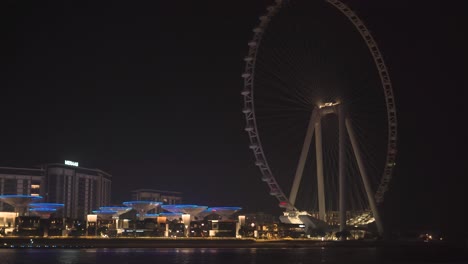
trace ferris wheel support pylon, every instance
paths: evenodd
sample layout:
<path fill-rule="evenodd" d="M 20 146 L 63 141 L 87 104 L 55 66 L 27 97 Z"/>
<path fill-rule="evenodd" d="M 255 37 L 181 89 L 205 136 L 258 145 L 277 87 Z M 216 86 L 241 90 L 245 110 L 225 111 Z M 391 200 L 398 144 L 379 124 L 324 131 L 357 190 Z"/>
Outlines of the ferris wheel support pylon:
<path fill-rule="evenodd" d="M 319 216 L 320 220 L 326 221 L 326 217 L 325 196 L 324 179 L 323 166 L 323 156 L 322 137 L 321 118 L 321 114 L 319 114 L 319 118 L 316 120 L 315 125 L 316 135 L 315 139 L 316 145 L 316 152 L 317 174 L 317 180 L 318 194 Z"/>
<path fill-rule="evenodd" d="M 289 201 L 292 206 L 295 206 L 295 203 L 298 191 L 303 174 L 305 164 L 308 154 L 311 143 L 315 125 L 318 118 L 318 114 L 316 109 L 314 109 L 311 114 L 307 130 L 306 135 L 302 149 L 295 175 L 289 198 Z"/>
<path fill-rule="evenodd" d="M 320 111 L 316 106 L 311 114 L 303 146 L 294 179 L 289 198 L 289 202 L 294 206 L 300 184 L 303 174 L 305 164 L 311 143 L 312 141 L 312 137 L 315 131 L 316 152 L 317 160 L 317 176 L 319 208 L 319 219 L 326 221 L 325 197 L 323 167 L 322 142 L 321 132 Z"/>
<path fill-rule="evenodd" d="M 351 120 L 348 118 L 346 118 L 345 121 L 346 128 L 351 142 L 352 147 L 357 163 L 361 177 L 363 181 L 364 186 L 370 207 L 376 223 L 379 235 L 383 235 L 384 229 L 383 231 L 383 226 L 374 197 L 374 193 L 371 186 L 364 164 L 360 151 L 354 132 L 353 128 L 351 124 Z"/>
<path fill-rule="evenodd" d="M 345 196 L 346 190 L 346 182 L 345 167 L 346 163 L 344 145 L 345 147 L 345 127 L 344 108 L 342 104 L 339 104 L 337 108 L 338 120 L 339 140 L 338 138 L 339 144 L 339 169 L 338 173 L 339 181 L 339 212 L 340 232 L 344 231 L 346 228 L 346 194 Z M 345 237 L 341 235 L 341 239 L 345 239 Z"/>

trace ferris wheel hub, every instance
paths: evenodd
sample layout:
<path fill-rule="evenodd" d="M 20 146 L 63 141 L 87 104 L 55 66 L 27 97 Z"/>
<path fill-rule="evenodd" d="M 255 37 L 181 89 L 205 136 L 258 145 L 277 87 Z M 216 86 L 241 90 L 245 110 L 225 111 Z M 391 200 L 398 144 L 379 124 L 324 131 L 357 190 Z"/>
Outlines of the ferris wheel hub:
<path fill-rule="evenodd" d="M 328 114 L 338 114 L 338 107 L 340 104 L 340 102 L 325 102 L 327 103 L 319 104 L 318 107 L 318 111 L 320 115 L 320 116 L 324 116 Z"/>
<path fill-rule="evenodd" d="M 323 108 L 332 107 L 340 104 L 340 102 L 325 102 L 327 103 L 319 104 L 318 108 L 319 107 L 321 109 Z"/>

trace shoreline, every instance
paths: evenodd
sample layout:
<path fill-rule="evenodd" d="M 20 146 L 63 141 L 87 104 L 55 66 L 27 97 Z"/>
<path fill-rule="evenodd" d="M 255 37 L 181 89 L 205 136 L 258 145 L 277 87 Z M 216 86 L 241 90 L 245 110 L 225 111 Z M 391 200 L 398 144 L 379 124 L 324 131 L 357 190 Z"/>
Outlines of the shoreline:
<path fill-rule="evenodd" d="M 328 247 L 400 247 L 423 248 L 457 248 L 463 251 L 467 251 L 466 247 L 446 242 L 398 241 L 400 240 L 386 241 L 382 240 L 338 241 L 321 241 L 306 239 L 287 239 L 267 240 L 248 238 L 238 239 L 240 238 L 107 238 L 85 237 L 81 238 L 69 237 L 65 238 L 61 237 L 2 237 L 0 240 L 0 248 L 10 248 L 14 249 L 25 248 L 125 248 L 305 248 Z"/>
<path fill-rule="evenodd" d="M 96 254 L 100 252 L 114 252 L 118 255 L 119 250 L 126 252 L 140 251 L 144 254 L 149 252 L 168 251 L 177 254 L 179 249 L 189 249 L 191 253 L 202 252 L 207 249 L 208 254 L 217 254 L 221 252 L 239 253 L 245 250 L 260 250 L 255 252 L 265 254 L 286 252 L 292 255 L 296 250 L 302 254 L 341 254 L 352 256 L 356 254 L 374 254 L 378 259 L 390 260 L 396 263 L 418 262 L 441 262 L 468 263 L 468 249 L 463 245 L 445 242 L 439 243 L 416 241 L 324 241 L 297 239 L 262 240 L 250 239 L 222 238 L 97 238 L 59 238 L 9 237 L 0 239 L 0 253 L 9 251 L 13 254 L 26 254 L 44 252 L 48 251 L 52 254 L 57 254 L 62 250 L 77 252 L 86 252 L 90 254 Z"/>

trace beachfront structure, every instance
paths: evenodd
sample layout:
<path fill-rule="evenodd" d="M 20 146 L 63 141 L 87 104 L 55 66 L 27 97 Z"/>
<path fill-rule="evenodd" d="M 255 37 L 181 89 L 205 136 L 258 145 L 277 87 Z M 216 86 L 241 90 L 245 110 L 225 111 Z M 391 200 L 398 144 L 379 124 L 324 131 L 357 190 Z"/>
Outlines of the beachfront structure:
<path fill-rule="evenodd" d="M 217 220 L 227 220 L 238 211 L 242 210 L 242 208 L 240 207 L 210 207 L 200 213 L 200 217 L 206 217 L 210 215 L 217 215 L 219 219 Z"/>
<path fill-rule="evenodd" d="M 137 213 L 139 220 L 143 220 L 148 212 L 154 209 L 158 208 L 158 207 L 161 203 L 153 201 L 128 201 L 123 203 L 123 205 L 133 208 Z"/>
<path fill-rule="evenodd" d="M 22 195 L 0 195 L 0 200 L 4 203 L 8 204 L 14 208 L 14 212 L 18 212 L 19 216 L 23 216 L 28 213 L 27 209 L 31 203 L 44 199 L 40 196 Z"/>
<path fill-rule="evenodd" d="M 28 210 L 30 215 L 35 215 L 41 217 L 41 219 L 48 219 L 54 214 L 56 215 L 59 211 L 59 210 L 63 209 L 64 205 L 65 204 L 53 203 L 32 203 L 30 204 L 29 205 L 29 210 Z"/>
<path fill-rule="evenodd" d="M 190 215 L 192 219 L 197 216 L 202 212 L 208 209 L 208 206 L 190 205 L 179 204 L 175 205 L 162 205 L 161 208 L 166 211 L 173 213 L 185 214 L 189 214 Z"/>
<path fill-rule="evenodd" d="M 179 214 L 181 214 L 182 223 L 184 224 L 185 229 L 185 235 L 189 237 L 190 231 L 191 221 L 196 220 L 198 220 L 197 217 L 200 213 L 204 211 L 208 208 L 207 206 L 189 205 L 164 205 L 163 204 L 162 209 L 172 213 Z"/>

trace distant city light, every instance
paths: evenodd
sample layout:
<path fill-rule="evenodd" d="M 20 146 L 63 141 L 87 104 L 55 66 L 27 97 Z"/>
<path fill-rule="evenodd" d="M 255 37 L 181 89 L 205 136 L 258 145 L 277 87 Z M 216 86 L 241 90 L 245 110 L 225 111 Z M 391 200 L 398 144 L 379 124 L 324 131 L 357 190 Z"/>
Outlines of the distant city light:
<path fill-rule="evenodd" d="M 77 162 L 72 161 L 68 160 L 65 160 L 65 165 L 68 165 L 78 167 L 79 165 L 79 163 Z"/>

